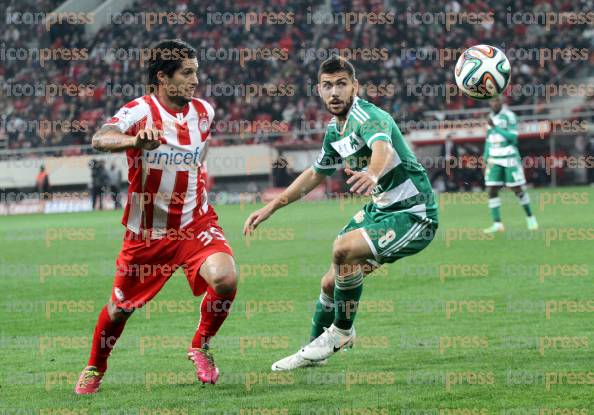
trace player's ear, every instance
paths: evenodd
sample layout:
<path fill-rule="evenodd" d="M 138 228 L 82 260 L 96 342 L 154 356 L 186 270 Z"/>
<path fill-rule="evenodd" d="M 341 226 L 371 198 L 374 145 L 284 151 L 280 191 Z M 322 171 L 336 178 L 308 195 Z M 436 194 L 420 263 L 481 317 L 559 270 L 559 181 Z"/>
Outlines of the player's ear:
<path fill-rule="evenodd" d="M 166 84 L 167 76 L 164 71 L 161 71 L 161 70 L 157 72 L 157 78 L 160 84 Z"/>
<path fill-rule="evenodd" d="M 354 91 L 354 95 L 358 96 L 359 92 L 359 83 L 357 79 L 355 78 L 353 79 Z"/>
<path fill-rule="evenodd" d="M 318 94 L 321 98 L 321 86 L 319 82 L 316 85 L 316 89 L 318 93 Z"/>

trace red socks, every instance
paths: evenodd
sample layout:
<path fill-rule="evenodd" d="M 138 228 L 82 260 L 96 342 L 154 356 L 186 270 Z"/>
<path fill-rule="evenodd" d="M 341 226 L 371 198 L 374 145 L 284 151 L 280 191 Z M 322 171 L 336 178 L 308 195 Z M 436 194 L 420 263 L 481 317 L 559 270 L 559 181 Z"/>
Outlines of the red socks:
<path fill-rule="evenodd" d="M 229 314 L 230 308 L 236 294 L 236 290 L 231 293 L 224 295 L 219 295 L 209 286 L 201 304 L 201 313 L 200 322 L 197 331 L 192 340 L 192 348 L 203 348 L 217 332 Z"/>
<path fill-rule="evenodd" d="M 227 317 L 232 303 L 236 295 L 236 291 L 225 295 L 219 295 L 213 289 L 209 287 L 201 303 L 201 313 L 200 322 L 197 331 L 192 340 L 192 348 L 203 348 L 217 332 Z M 87 366 L 95 366 L 99 372 L 105 372 L 107 368 L 107 360 L 112 350 L 125 327 L 126 321 L 116 322 L 111 321 L 107 311 L 107 306 L 104 306 L 99 315 L 93 337 L 90 356 Z"/>
<path fill-rule="evenodd" d="M 91 349 L 91 354 L 88 362 L 88 366 L 95 366 L 99 372 L 105 372 L 107 368 L 107 360 L 116 342 L 120 336 L 125 326 L 126 321 L 116 322 L 112 322 L 107 311 L 107 306 L 104 306 L 99 315 L 96 327 L 94 332 Z"/>

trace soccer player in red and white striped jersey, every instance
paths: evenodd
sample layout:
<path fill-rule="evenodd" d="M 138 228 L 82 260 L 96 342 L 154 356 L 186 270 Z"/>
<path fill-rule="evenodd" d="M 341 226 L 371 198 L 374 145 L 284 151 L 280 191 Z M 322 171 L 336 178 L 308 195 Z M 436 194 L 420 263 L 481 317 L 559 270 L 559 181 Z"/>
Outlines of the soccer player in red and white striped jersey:
<path fill-rule="evenodd" d="M 133 100 L 121 108 L 93 137 L 93 148 L 102 151 L 126 151 L 129 168 L 128 176 L 129 182 L 128 197 L 122 221 L 126 229 L 123 245 L 116 262 L 116 273 L 110 300 L 100 313 L 94 333 L 89 361 L 81 375 L 75 389 L 78 394 L 96 393 L 107 368 L 107 358 L 124 328 L 125 323 L 134 310 L 143 306 L 157 294 L 177 268 L 182 267 L 194 295 L 199 296 L 206 293 L 201 303 L 200 321 L 187 356 L 195 365 L 198 379 L 204 383 L 215 383 L 220 375 L 207 344 L 224 322 L 236 293 L 237 281 L 233 253 L 217 221 L 218 217 L 208 202 L 205 187 L 205 174 L 201 169 L 210 136 L 210 128 L 215 112 L 209 102 L 192 97 L 198 84 L 196 50 L 181 40 L 164 40 L 151 48 L 148 63 L 148 83 L 155 92 Z"/>

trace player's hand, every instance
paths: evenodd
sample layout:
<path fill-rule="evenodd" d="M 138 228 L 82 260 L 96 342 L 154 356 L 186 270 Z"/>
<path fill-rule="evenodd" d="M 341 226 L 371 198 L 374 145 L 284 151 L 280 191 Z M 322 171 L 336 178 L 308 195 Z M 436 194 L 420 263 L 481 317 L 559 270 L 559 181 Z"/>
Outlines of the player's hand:
<path fill-rule="evenodd" d="M 246 219 L 243 230 L 243 234 L 247 236 L 251 234 L 256 228 L 259 224 L 269 218 L 275 210 L 269 205 L 267 205 L 262 208 L 255 211 Z"/>
<path fill-rule="evenodd" d="M 484 174 L 486 172 L 489 167 L 490 167 L 492 163 L 490 158 L 483 158 L 483 162 L 481 164 L 481 168 Z"/>
<path fill-rule="evenodd" d="M 163 131 L 155 129 L 142 129 L 136 134 L 134 144 L 135 148 L 147 150 L 153 150 L 159 147 L 162 142 L 164 144 Z"/>
<path fill-rule="evenodd" d="M 363 194 L 369 196 L 376 185 L 377 185 L 378 179 L 376 176 L 372 175 L 367 172 L 356 172 L 347 167 L 344 172 L 351 177 L 346 181 L 347 184 L 352 185 L 350 189 L 351 193 Z"/>

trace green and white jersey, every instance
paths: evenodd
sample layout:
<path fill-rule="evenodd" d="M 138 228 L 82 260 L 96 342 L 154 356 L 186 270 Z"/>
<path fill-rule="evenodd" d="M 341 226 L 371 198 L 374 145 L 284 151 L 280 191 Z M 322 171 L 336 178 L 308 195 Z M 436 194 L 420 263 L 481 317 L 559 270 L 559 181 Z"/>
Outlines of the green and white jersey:
<path fill-rule="evenodd" d="M 486 139 L 484 153 L 484 158 L 492 163 L 507 167 L 512 167 L 517 165 L 520 156 L 518 149 L 518 132 L 516 116 L 513 112 L 506 108 L 502 108 L 497 114 L 491 113 L 490 116 L 495 126 L 488 128 Z"/>
<path fill-rule="evenodd" d="M 372 152 L 371 147 L 376 140 L 390 142 L 396 153 L 391 165 L 386 167 L 372 193 L 372 201 L 375 207 L 383 212 L 398 211 L 407 211 L 418 216 L 437 222 L 437 207 L 431 185 L 425 170 L 415 157 L 390 114 L 362 99 L 355 97 L 344 124 L 339 132 L 335 117 L 328 125 L 319 156 L 313 165 L 314 171 L 326 175 L 331 175 L 344 163 L 355 171 L 365 171 L 370 161 Z"/>

